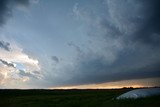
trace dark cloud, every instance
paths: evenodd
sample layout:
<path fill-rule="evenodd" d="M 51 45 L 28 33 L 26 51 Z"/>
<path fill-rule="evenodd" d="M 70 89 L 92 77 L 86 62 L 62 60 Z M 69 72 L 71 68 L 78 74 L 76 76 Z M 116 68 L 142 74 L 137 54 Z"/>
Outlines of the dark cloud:
<path fill-rule="evenodd" d="M 52 56 L 52 60 L 57 63 L 59 63 L 59 58 L 56 56 Z"/>
<path fill-rule="evenodd" d="M 104 10 L 106 10 L 105 17 L 98 16 L 98 22 L 96 19 L 97 14 L 101 14 L 99 10 L 96 14 L 96 8 L 91 9 L 90 11 L 95 11 L 94 15 L 88 16 L 83 17 L 83 11 L 78 11 L 84 21 L 89 25 L 90 29 L 88 32 L 91 43 L 84 46 L 91 49 L 87 51 L 83 48 L 80 48 L 79 46 L 72 42 L 67 45 L 74 47 L 79 54 L 75 64 L 73 68 L 67 69 L 67 73 L 71 74 L 67 79 L 61 83 L 68 84 L 83 84 L 96 83 L 118 81 L 122 80 L 137 79 L 157 77 L 160 77 L 160 17 L 160 0 L 145 0 L 137 1 L 139 0 L 131 1 L 123 0 L 119 1 L 115 0 L 106 0 L 107 8 L 105 4 Z M 89 10 L 85 11 L 85 15 L 89 12 Z"/>
<path fill-rule="evenodd" d="M 78 47 L 75 43 L 71 42 L 67 44 L 69 45 L 67 46 L 73 46 L 71 47 L 75 48 L 78 53 L 82 53 L 82 51 L 79 46 Z"/>
<path fill-rule="evenodd" d="M 9 19 L 7 18 L 11 16 L 11 11 L 7 5 L 8 1 L 9 0 L 0 0 L 0 25 L 2 25 L 6 23 L 6 20 Z"/>
<path fill-rule="evenodd" d="M 51 59 L 55 62 L 60 65 L 55 67 L 54 73 L 48 72 L 46 78 L 54 84 L 62 85 L 98 83 L 134 79 L 150 78 L 155 77 L 160 77 L 160 5 L 160 0 L 104 0 L 104 3 L 97 1 L 96 4 L 90 1 L 89 6 L 87 3 L 75 5 L 73 10 L 78 17 L 77 20 L 81 20 L 80 23 L 80 27 L 79 31 L 84 23 L 84 28 L 88 31 L 86 35 L 84 30 L 82 30 L 82 39 L 68 43 L 68 46 L 73 47 L 78 54 L 76 54 L 76 58 L 70 59 L 74 62 L 65 62 L 59 63 L 60 61 L 57 56 L 52 56 Z M 16 6 L 29 6 L 29 0 L 0 0 L 0 25 L 5 24 L 7 19 L 12 16 L 12 9 Z M 31 77 L 35 78 L 39 73 L 35 71 L 31 73 L 23 70 L 19 70 L 19 74 L 23 76 Z M 8 51 L 10 50 L 10 44 L 6 42 L 0 41 L 0 47 Z M 15 66 L 1 59 L 0 61 L 5 65 L 14 67 Z M 77 45 L 83 40 L 84 45 Z M 88 39 L 91 43 L 86 43 L 87 40 L 83 39 Z M 86 7 L 83 9 L 80 7 L 85 5 Z M 73 52 L 72 54 L 74 58 L 75 57 Z M 48 63 L 45 63 L 46 67 Z M 53 83 L 54 80 L 57 83 Z"/>
<path fill-rule="evenodd" d="M 69 42 L 68 45 L 69 46 L 73 48 L 74 48 L 77 53 L 77 54 L 79 57 L 77 57 L 77 61 L 78 59 L 79 61 L 80 55 L 82 57 L 84 53 L 80 46 L 77 45 L 73 42 Z"/>
<path fill-rule="evenodd" d="M 5 49 L 3 50 L 10 51 L 11 50 L 10 45 L 10 43 L 2 41 L 0 41 L 0 48 Z"/>
<path fill-rule="evenodd" d="M 4 60 L 0 59 L 0 63 L 1 62 L 5 65 L 9 67 L 11 67 L 15 68 L 14 64 L 12 63 L 10 63 Z"/>
<path fill-rule="evenodd" d="M 30 3 L 29 0 L 15 0 L 15 4 L 25 6 L 29 6 Z"/>
<path fill-rule="evenodd" d="M 40 72 L 38 71 L 31 71 L 35 74 L 40 74 Z"/>
<path fill-rule="evenodd" d="M 91 57 L 87 56 L 89 58 L 87 59 L 82 59 L 77 65 L 73 71 L 73 77 L 67 81 L 66 82 L 67 84 L 71 84 L 70 83 L 74 85 L 77 84 L 87 84 L 96 83 L 109 82 L 125 80 L 136 79 L 149 78 L 160 77 L 160 61 L 155 62 L 153 63 L 149 63 L 151 62 L 147 61 L 149 58 L 145 60 L 143 58 L 139 58 L 139 60 L 137 55 L 137 58 L 129 55 L 130 56 L 128 57 L 133 57 L 133 59 L 131 58 L 124 58 L 128 56 L 128 55 L 122 55 L 121 58 L 117 59 L 113 64 L 109 65 L 104 61 L 103 62 L 103 57 L 99 57 L 95 56 L 95 58 L 88 59 Z M 142 60 L 144 61 L 139 61 Z M 135 58 L 137 59 L 134 59 Z"/>
<path fill-rule="evenodd" d="M 8 18 L 12 16 L 12 9 L 17 6 L 25 6 L 25 7 L 29 6 L 29 0 L 0 0 L 0 26 L 4 25 L 8 19 Z"/>
<path fill-rule="evenodd" d="M 146 22 L 144 24 L 140 30 L 139 28 L 139 31 L 135 33 L 136 37 L 135 35 L 135 40 L 138 40 L 147 44 L 153 45 L 155 46 L 159 46 L 160 44 L 160 8 L 159 4 L 160 6 L 160 1 L 158 0 L 147 0 L 146 3 L 147 1 L 149 6 L 150 4 L 150 10 L 148 11 L 148 15 L 150 16 Z"/>

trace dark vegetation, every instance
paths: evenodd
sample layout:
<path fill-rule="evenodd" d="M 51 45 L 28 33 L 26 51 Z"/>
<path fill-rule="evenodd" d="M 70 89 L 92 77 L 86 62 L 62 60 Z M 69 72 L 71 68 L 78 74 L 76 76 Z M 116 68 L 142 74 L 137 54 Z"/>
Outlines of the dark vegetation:
<path fill-rule="evenodd" d="M 132 90 L 132 88 L 124 88 L 122 89 L 113 89 L 93 90 L 47 90 L 0 90 L 0 107 L 160 107 L 160 96 L 157 96 L 132 100 L 117 100 L 113 98 L 115 98 L 121 94 L 130 90 Z"/>

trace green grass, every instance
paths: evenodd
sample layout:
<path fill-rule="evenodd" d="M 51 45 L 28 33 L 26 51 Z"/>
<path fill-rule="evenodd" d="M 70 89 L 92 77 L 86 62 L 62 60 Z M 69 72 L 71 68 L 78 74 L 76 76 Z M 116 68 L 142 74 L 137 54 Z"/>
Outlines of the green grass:
<path fill-rule="evenodd" d="M 109 89 L 107 90 L 0 90 L 0 107 L 160 107 L 160 96 L 156 96 L 152 97 L 144 98 L 133 100 L 116 100 L 113 98 L 115 98 L 121 94 L 130 90 L 132 89 L 112 89 L 114 90 Z"/>

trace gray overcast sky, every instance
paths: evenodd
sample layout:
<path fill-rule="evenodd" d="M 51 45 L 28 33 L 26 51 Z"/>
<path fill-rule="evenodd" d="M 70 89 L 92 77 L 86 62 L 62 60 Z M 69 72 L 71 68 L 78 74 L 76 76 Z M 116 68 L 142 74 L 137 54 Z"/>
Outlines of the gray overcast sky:
<path fill-rule="evenodd" d="M 103 83 L 116 81 L 138 79 L 153 78 L 160 77 L 160 15 L 159 0 L 0 0 L 0 88 L 43 88 L 68 85 L 79 85 Z"/>

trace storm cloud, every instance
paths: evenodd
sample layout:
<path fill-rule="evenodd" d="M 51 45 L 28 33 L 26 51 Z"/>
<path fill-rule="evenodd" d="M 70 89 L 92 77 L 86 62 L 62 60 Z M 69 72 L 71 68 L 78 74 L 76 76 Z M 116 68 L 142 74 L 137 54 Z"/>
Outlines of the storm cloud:
<path fill-rule="evenodd" d="M 119 1 L 115 0 L 105 0 L 103 6 L 104 11 L 99 12 L 106 12 L 105 16 L 97 16 L 99 11 L 90 7 L 84 8 L 77 4 L 73 7 L 73 11 L 76 16 L 76 18 L 79 17 L 78 19 L 87 23 L 90 28 L 88 31 L 88 36 L 91 40 L 83 47 L 72 43 L 72 42 L 68 44 L 76 49 L 77 53 L 77 59 L 81 59 L 75 61 L 75 65 L 71 69 L 67 69 L 68 71 L 63 72 L 70 72 L 70 79 L 64 82 L 64 84 L 74 84 L 72 85 L 81 84 L 85 84 L 107 82 L 118 81 L 123 80 L 136 79 L 160 77 L 160 44 L 159 46 L 160 40 L 160 15 L 160 11 L 159 7 L 160 3 L 158 0 L 145 0 L 139 1 L 123 0 Z M 86 46 L 88 50 L 86 52 Z M 74 10 L 76 6 L 76 11 Z"/>
<path fill-rule="evenodd" d="M 53 56 L 51 57 L 54 62 L 59 63 L 59 58 L 57 56 Z"/>
<path fill-rule="evenodd" d="M 10 63 L 4 60 L 0 59 L 0 63 L 1 62 L 5 65 L 9 67 L 11 67 L 15 68 L 15 65 L 12 63 Z"/>
<path fill-rule="evenodd" d="M 145 21 L 144 26 L 134 35 L 137 35 L 135 39 L 137 39 L 147 44 L 150 44 L 155 46 L 156 47 L 158 46 L 159 48 L 160 42 L 160 21 L 159 16 L 160 18 L 160 9 L 159 4 L 160 6 L 160 1 L 158 0 L 153 0 L 151 1 L 147 1 L 149 5 L 150 3 L 150 11 L 148 13 L 150 16 L 146 22 Z"/>
<path fill-rule="evenodd" d="M 38 76 L 36 74 L 28 72 L 26 72 L 23 70 L 19 70 L 19 74 L 22 76 L 29 77 L 30 78 L 34 78 L 38 79 Z"/>
<path fill-rule="evenodd" d="M 0 0 L 0 26 L 4 25 L 7 21 L 8 19 L 8 18 L 12 17 L 12 9 L 18 6 L 22 6 L 26 7 L 29 6 L 29 0 Z"/>
<path fill-rule="evenodd" d="M 160 10 L 160 0 L 83 0 L 79 1 L 71 0 L 67 1 L 49 0 L 47 1 L 43 0 L 39 2 L 31 0 L 0 0 L 0 27 L 5 26 L 5 27 L 1 29 L 0 36 L 3 39 L 0 42 L 0 57 L 2 75 L 5 76 L 6 72 L 8 76 L 11 76 L 11 79 L 18 78 L 26 84 L 32 87 L 36 86 L 38 84 L 41 88 L 47 87 L 69 85 L 77 85 L 94 84 L 135 79 L 160 78 Z M 12 20 L 6 24 L 7 20 L 12 17 Z M 12 68 L 14 67 L 13 63 L 16 64 L 16 68 Z M 35 3 L 39 5 L 33 5 L 30 3 Z M 16 73 L 16 77 L 12 75 Z M 5 41 L 11 41 L 9 43 Z"/>
<path fill-rule="evenodd" d="M 0 41 L 0 48 L 5 49 L 3 50 L 10 51 L 11 50 L 10 45 L 10 43 L 2 41 Z"/>

